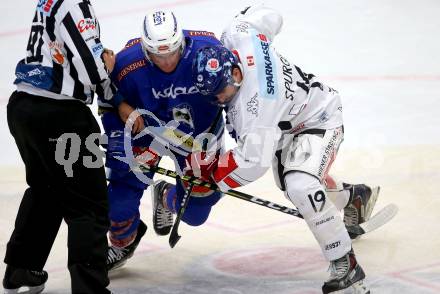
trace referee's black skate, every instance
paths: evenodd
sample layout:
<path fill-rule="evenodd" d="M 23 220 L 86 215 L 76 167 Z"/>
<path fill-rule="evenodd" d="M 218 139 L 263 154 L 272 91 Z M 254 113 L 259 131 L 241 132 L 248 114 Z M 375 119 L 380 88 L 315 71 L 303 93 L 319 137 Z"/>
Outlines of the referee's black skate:
<path fill-rule="evenodd" d="M 123 266 L 127 261 L 127 260 L 133 256 L 134 252 L 139 244 L 141 239 L 146 232 L 147 228 L 146 224 L 141 221 L 140 222 L 137 230 L 137 234 L 133 242 L 129 245 L 127 247 L 121 248 L 114 246 L 108 247 L 107 264 L 107 270 L 109 271 L 114 270 Z"/>
<path fill-rule="evenodd" d="M 332 293 L 361 294 L 369 294 L 370 290 L 364 285 L 365 274 L 363 270 L 357 262 L 355 255 L 352 248 L 347 254 L 337 260 L 331 261 L 329 271 L 330 269 L 330 275 L 329 280 L 326 281 L 322 287 L 323 294 Z"/>
<path fill-rule="evenodd" d="M 4 294 L 12 294 L 19 293 L 20 288 L 27 287 L 28 291 L 20 293 L 34 294 L 41 293 L 45 287 L 45 283 L 48 279 L 48 275 L 46 271 L 35 271 L 18 268 L 12 267 L 14 266 L 7 265 L 3 282 Z"/>
<path fill-rule="evenodd" d="M 352 226 L 361 224 L 369 220 L 376 202 L 381 187 L 370 188 L 369 186 L 363 184 L 351 185 L 343 183 L 345 189 L 349 188 L 350 192 L 350 199 L 347 205 L 344 209 L 344 224 L 347 226 Z M 358 235 L 354 235 L 349 233 L 351 239 L 355 239 L 361 237 Z"/>
<path fill-rule="evenodd" d="M 153 226 L 156 233 L 158 235 L 164 236 L 169 234 L 173 225 L 173 214 L 169 209 L 165 208 L 163 204 L 163 200 L 164 192 L 173 186 L 165 181 L 157 181 L 152 188 L 153 217 Z"/>

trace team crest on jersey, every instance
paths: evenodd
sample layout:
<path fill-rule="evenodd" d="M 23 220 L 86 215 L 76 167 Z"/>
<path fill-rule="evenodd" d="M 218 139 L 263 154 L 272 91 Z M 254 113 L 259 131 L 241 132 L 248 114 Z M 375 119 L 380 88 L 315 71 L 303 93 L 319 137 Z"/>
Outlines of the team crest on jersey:
<path fill-rule="evenodd" d="M 219 60 L 215 58 L 210 58 L 212 59 L 209 59 L 206 66 L 206 70 L 209 72 L 214 73 L 219 71 L 220 69 Z"/>
<path fill-rule="evenodd" d="M 63 66 L 67 65 L 66 60 L 65 54 L 63 49 L 63 45 L 57 42 L 49 42 L 49 47 L 52 58 L 54 62 L 58 64 Z"/>

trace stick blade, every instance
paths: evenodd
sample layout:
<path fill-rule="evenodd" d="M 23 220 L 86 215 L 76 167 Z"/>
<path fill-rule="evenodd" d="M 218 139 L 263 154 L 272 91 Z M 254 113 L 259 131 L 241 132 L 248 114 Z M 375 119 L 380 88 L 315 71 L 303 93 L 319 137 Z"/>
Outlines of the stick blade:
<path fill-rule="evenodd" d="M 176 244 L 177 244 L 181 237 L 178 233 L 173 230 L 170 235 L 169 240 L 169 244 L 171 248 L 174 248 Z"/>
<path fill-rule="evenodd" d="M 368 221 L 361 224 L 360 225 L 360 226 L 364 231 L 366 233 L 373 231 L 387 223 L 392 219 L 393 219 L 398 212 L 398 207 L 397 205 L 392 203 L 386 206 L 377 213 L 371 217 Z"/>

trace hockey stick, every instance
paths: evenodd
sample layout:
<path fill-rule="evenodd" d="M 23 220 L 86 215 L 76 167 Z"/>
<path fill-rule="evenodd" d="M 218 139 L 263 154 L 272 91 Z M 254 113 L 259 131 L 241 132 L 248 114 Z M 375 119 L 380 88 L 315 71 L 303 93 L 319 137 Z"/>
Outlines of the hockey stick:
<path fill-rule="evenodd" d="M 359 225 L 353 226 L 347 226 L 347 231 L 354 235 L 357 237 L 375 230 L 388 222 L 397 214 L 398 210 L 398 206 L 392 203 L 384 207 L 367 221 Z"/>
<path fill-rule="evenodd" d="M 396 215 L 398 211 L 398 207 L 394 204 L 389 204 L 378 212 L 373 217 L 369 217 L 367 221 L 362 223 L 357 226 L 352 227 L 347 229 L 351 234 L 351 238 L 355 239 L 364 234 L 372 231 L 380 227 L 388 222 Z M 365 208 L 365 216 L 370 216 L 376 202 L 381 187 L 376 187 L 371 189 L 371 193 L 369 202 Z"/>
<path fill-rule="evenodd" d="M 182 237 L 178 233 L 178 228 L 182 217 L 184 213 L 189 202 L 190 195 L 195 184 L 194 182 L 188 181 L 189 185 L 186 189 L 181 201 L 181 205 L 178 211 L 169 239 L 169 244 L 171 248 L 175 248 L 174 247 L 180 239 Z M 222 115 L 223 108 L 220 108 L 213 122 L 208 130 L 208 133 L 213 133 Z M 202 146 L 202 150 L 205 151 L 207 150 L 207 140 L 205 139 Z M 156 171 L 161 168 L 156 167 Z M 179 177 L 174 177 L 177 179 Z"/>
<path fill-rule="evenodd" d="M 247 201 L 268 208 L 301 218 L 303 218 L 298 210 L 291 208 L 266 200 L 235 190 L 231 190 L 223 192 L 214 184 L 209 182 L 205 182 L 193 176 L 180 176 L 174 171 L 165 169 L 161 167 L 156 167 L 142 166 L 141 164 L 140 169 L 143 172 L 153 172 L 176 179 L 182 180 L 194 185 L 205 187 L 212 190 L 221 192 L 227 195 Z M 348 232 L 349 232 L 357 237 L 370 232 L 382 226 L 388 222 L 397 214 L 398 210 L 397 206 L 394 204 L 389 204 L 373 216 L 367 221 L 359 225 L 346 226 Z"/>
<path fill-rule="evenodd" d="M 178 233 L 178 229 L 180 222 L 181 219 L 184 213 L 189 202 L 189 198 L 191 193 L 194 186 L 194 183 L 190 183 L 188 187 L 186 189 L 181 202 L 181 205 L 177 214 L 176 219 L 172 228 L 169 239 L 169 244 L 171 248 L 175 248 L 174 247 L 180 239 L 181 237 Z"/>

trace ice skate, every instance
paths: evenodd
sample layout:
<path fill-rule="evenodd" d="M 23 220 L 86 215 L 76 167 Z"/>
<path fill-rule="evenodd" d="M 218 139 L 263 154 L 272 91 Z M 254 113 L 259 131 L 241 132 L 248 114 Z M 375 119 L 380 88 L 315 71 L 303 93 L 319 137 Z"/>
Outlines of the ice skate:
<path fill-rule="evenodd" d="M 350 201 L 344 209 L 344 222 L 346 226 L 350 226 L 362 224 L 364 222 L 369 220 L 376 202 L 380 189 L 380 187 L 371 188 L 366 185 L 362 184 L 356 185 L 350 185 L 344 184 L 344 187 L 350 189 Z M 359 237 L 350 234 L 351 239 L 355 239 Z"/>
<path fill-rule="evenodd" d="M 108 248 L 107 263 L 107 267 L 108 271 L 114 270 L 121 267 L 126 263 L 128 259 L 132 257 L 141 239 L 147 230 L 147 226 L 141 221 L 140 222 L 138 228 L 136 237 L 132 243 L 126 247 L 120 248 L 115 246 L 111 246 Z"/>
<path fill-rule="evenodd" d="M 6 269 L 5 274 L 3 281 L 4 294 L 12 294 L 19 293 L 19 290 L 24 287 L 29 289 L 25 292 L 21 292 L 21 293 L 34 294 L 41 293 L 45 287 L 45 283 L 48 279 L 48 275 L 46 271 L 35 271 L 18 268 L 8 265 Z"/>
<path fill-rule="evenodd" d="M 350 250 L 347 254 L 337 260 L 331 261 L 330 266 L 330 276 L 328 280 L 323 284 L 322 290 L 324 294 L 331 293 L 358 294 L 368 294 L 371 292 L 364 283 L 365 275 L 364 271 L 357 262 L 353 250 Z"/>
<path fill-rule="evenodd" d="M 164 236 L 169 234 L 173 225 L 173 216 L 172 212 L 168 209 L 164 207 L 163 202 L 163 195 L 165 190 L 170 188 L 172 184 L 170 184 L 165 181 L 157 181 L 152 188 L 153 217 L 153 226 L 156 233 L 158 235 Z"/>

